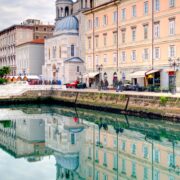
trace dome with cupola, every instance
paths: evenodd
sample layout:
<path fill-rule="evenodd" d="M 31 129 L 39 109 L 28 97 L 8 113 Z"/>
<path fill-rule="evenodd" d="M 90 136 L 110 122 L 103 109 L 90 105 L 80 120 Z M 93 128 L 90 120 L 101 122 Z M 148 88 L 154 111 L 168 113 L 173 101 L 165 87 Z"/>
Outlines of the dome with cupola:
<path fill-rule="evenodd" d="M 59 33 L 70 32 L 77 32 L 79 28 L 79 24 L 78 19 L 74 16 L 66 16 L 68 17 L 64 17 L 63 19 L 57 21 L 55 27 L 55 33 Z"/>

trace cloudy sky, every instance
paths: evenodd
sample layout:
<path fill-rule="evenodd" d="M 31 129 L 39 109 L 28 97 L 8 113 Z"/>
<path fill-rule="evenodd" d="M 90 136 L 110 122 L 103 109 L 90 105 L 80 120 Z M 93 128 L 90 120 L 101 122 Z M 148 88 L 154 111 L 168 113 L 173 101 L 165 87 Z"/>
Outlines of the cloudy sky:
<path fill-rule="evenodd" d="M 46 23 L 54 23 L 55 15 L 55 0 L 0 0 L 0 30 L 4 29 L 5 28 L 14 24 L 19 24 L 25 20 L 29 18 L 32 18 L 39 19 Z"/>

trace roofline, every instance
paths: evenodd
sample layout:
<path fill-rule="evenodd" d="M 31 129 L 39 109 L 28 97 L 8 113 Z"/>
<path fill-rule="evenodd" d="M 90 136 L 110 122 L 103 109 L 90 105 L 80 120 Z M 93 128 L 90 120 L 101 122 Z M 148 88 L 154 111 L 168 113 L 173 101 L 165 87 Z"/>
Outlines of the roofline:
<path fill-rule="evenodd" d="M 4 29 L 0 31 L 0 35 L 12 30 L 17 29 L 15 28 L 19 28 L 32 29 L 33 31 L 33 26 L 26 25 L 22 25 L 14 24 L 15 25 L 9 26 L 9 27 Z"/>
<path fill-rule="evenodd" d="M 25 45 L 29 45 L 27 44 L 31 45 L 29 44 L 38 45 L 44 45 L 46 43 L 42 42 L 44 43 L 41 42 L 37 43 L 38 42 L 29 41 L 31 42 L 26 42 L 18 45 L 15 47 L 19 47 Z"/>
<path fill-rule="evenodd" d="M 84 11 L 83 12 L 85 15 L 91 13 L 96 10 L 100 8 L 103 8 L 105 6 L 112 4 L 112 5 L 116 3 L 120 3 L 122 1 L 120 0 L 111 0 L 111 1 L 101 4 L 100 5 Z"/>

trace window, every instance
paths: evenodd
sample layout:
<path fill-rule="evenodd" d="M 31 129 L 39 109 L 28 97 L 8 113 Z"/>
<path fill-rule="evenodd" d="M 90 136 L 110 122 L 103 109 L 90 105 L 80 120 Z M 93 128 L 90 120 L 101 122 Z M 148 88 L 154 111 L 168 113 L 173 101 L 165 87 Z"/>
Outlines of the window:
<path fill-rule="evenodd" d="M 114 53 L 113 56 L 113 63 L 116 64 L 117 62 L 117 53 Z M 117 140 L 115 140 L 114 139 L 114 143 L 116 141 L 116 145 L 117 145 Z M 115 147 L 116 147 L 116 146 L 115 146 Z"/>
<path fill-rule="evenodd" d="M 96 61 L 97 66 L 99 63 L 99 59 L 98 55 L 96 55 L 95 59 Z"/>
<path fill-rule="evenodd" d="M 169 0 L 169 7 L 174 7 L 175 5 L 175 0 Z"/>
<path fill-rule="evenodd" d="M 71 134 L 71 144 L 74 145 L 75 143 L 75 134 L 73 134 L 75 133 Z"/>
<path fill-rule="evenodd" d="M 95 159 L 98 163 L 99 161 L 99 156 L 98 149 L 96 149 Z"/>
<path fill-rule="evenodd" d="M 124 30 L 122 30 L 122 43 L 125 43 L 126 33 L 126 31 Z"/>
<path fill-rule="evenodd" d="M 148 39 L 148 25 L 144 25 L 144 39 Z"/>
<path fill-rule="evenodd" d="M 132 162 L 132 172 L 131 176 L 134 177 L 136 177 L 136 163 L 134 162 Z"/>
<path fill-rule="evenodd" d="M 160 153 L 158 149 L 155 149 L 154 152 L 154 161 L 157 163 L 161 162 L 160 161 Z"/>
<path fill-rule="evenodd" d="M 175 162 L 175 154 L 174 156 L 171 152 L 169 155 L 168 153 L 168 166 L 171 167 L 175 167 L 176 163 Z"/>
<path fill-rule="evenodd" d="M 169 180 L 174 180 L 176 179 L 172 176 L 169 176 Z"/>
<path fill-rule="evenodd" d="M 117 32 L 113 32 L 113 44 L 116 45 L 117 45 Z"/>
<path fill-rule="evenodd" d="M 148 15 L 148 1 L 145 1 L 144 4 L 144 15 Z"/>
<path fill-rule="evenodd" d="M 95 174 L 95 180 L 99 180 L 99 173 L 96 169 Z"/>
<path fill-rule="evenodd" d="M 89 147 L 88 152 L 88 158 L 91 158 L 92 157 L 91 152 L 91 147 Z"/>
<path fill-rule="evenodd" d="M 44 32 L 45 31 L 48 29 L 44 28 Z"/>
<path fill-rule="evenodd" d="M 154 3 L 155 7 L 155 10 L 156 12 L 160 10 L 160 0 L 155 0 L 155 5 Z"/>
<path fill-rule="evenodd" d="M 59 47 L 59 58 L 61 58 L 61 47 Z"/>
<path fill-rule="evenodd" d="M 148 158 L 148 147 L 147 146 L 143 146 L 143 156 L 144 158 Z"/>
<path fill-rule="evenodd" d="M 125 8 L 121 10 L 121 19 L 124 20 L 126 19 L 126 9 Z"/>
<path fill-rule="evenodd" d="M 133 144 L 131 146 L 131 152 L 132 154 L 136 154 L 136 146 L 137 145 Z"/>
<path fill-rule="evenodd" d="M 124 159 L 122 159 L 122 173 L 124 173 L 125 175 L 126 171 L 126 160 Z"/>
<path fill-rule="evenodd" d="M 122 148 L 121 146 L 123 152 L 124 151 L 126 150 L 126 142 L 124 141 L 122 141 Z M 125 52 L 124 51 L 124 53 L 125 53 Z"/>
<path fill-rule="evenodd" d="M 108 55 L 104 54 L 104 62 L 107 62 L 107 56 Z"/>
<path fill-rule="evenodd" d="M 114 11 L 113 14 L 113 23 L 115 24 L 117 21 L 117 11 Z"/>
<path fill-rule="evenodd" d="M 118 166 L 118 159 L 117 154 L 114 154 L 113 157 L 113 169 L 116 170 L 117 170 Z"/>
<path fill-rule="evenodd" d="M 51 54 L 50 47 L 48 51 L 49 59 L 51 58 Z"/>
<path fill-rule="evenodd" d="M 103 180 L 108 180 L 108 176 L 105 174 L 103 174 Z"/>
<path fill-rule="evenodd" d="M 103 165 L 106 166 L 107 166 L 107 154 L 108 153 L 104 152 L 103 161 Z"/>
<path fill-rule="evenodd" d="M 155 59 L 160 59 L 160 48 L 159 47 L 155 47 L 154 53 L 155 55 Z"/>
<path fill-rule="evenodd" d="M 171 58 L 175 57 L 176 55 L 175 49 L 175 45 L 170 45 L 169 48 L 169 55 L 167 55 Z"/>
<path fill-rule="evenodd" d="M 160 180 L 159 173 L 159 171 L 158 170 L 154 170 L 154 178 L 152 179 L 156 180 Z"/>
<path fill-rule="evenodd" d="M 157 21 L 154 25 L 154 38 L 159 38 L 160 36 L 160 23 L 158 22 Z"/>
<path fill-rule="evenodd" d="M 149 57 L 148 48 L 145 48 L 143 54 L 143 60 L 148 60 Z"/>
<path fill-rule="evenodd" d="M 56 47 L 53 47 L 53 58 L 56 58 Z"/>
<path fill-rule="evenodd" d="M 144 175 L 143 180 L 148 180 L 148 168 L 146 167 L 144 167 Z"/>
<path fill-rule="evenodd" d="M 88 29 L 88 30 L 92 29 L 92 21 L 90 20 L 88 20 L 88 27 L 87 25 Z"/>
<path fill-rule="evenodd" d="M 97 16 L 95 19 L 95 26 L 96 28 L 99 27 L 99 18 Z"/>
<path fill-rule="evenodd" d="M 92 167 L 88 167 L 88 177 L 92 177 Z"/>
<path fill-rule="evenodd" d="M 77 66 L 77 72 L 80 72 L 80 68 L 81 67 Z"/>
<path fill-rule="evenodd" d="M 88 37 L 88 49 L 91 49 L 91 37 Z"/>
<path fill-rule="evenodd" d="M 103 34 L 104 46 L 105 48 L 107 44 L 107 34 Z"/>
<path fill-rule="evenodd" d="M 136 41 L 136 28 L 132 28 L 132 41 Z"/>
<path fill-rule="evenodd" d="M 95 36 L 95 47 L 98 48 L 99 42 L 99 36 Z"/>
<path fill-rule="evenodd" d="M 122 62 L 125 62 L 126 60 L 126 55 L 125 51 L 122 51 Z M 125 146 L 125 142 L 121 142 L 124 143 L 124 147 Z M 125 147 L 123 148 L 125 149 Z"/>
<path fill-rule="evenodd" d="M 132 8 L 132 17 L 136 17 L 136 5 L 133 5 Z"/>
<path fill-rule="evenodd" d="M 71 56 L 74 56 L 75 54 L 75 46 L 73 45 L 71 45 Z"/>
<path fill-rule="evenodd" d="M 132 51 L 132 55 L 131 59 L 132 61 L 136 61 L 136 51 L 134 50 Z M 134 146 L 134 145 L 133 144 L 133 146 Z"/>
<path fill-rule="evenodd" d="M 175 19 L 169 19 L 169 35 L 174 35 L 175 33 Z"/>
<path fill-rule="evenodd" d="M 108 23 L 107 15 L 104 15 L 103 18 L 103 26 L 106 26 Z"/>
<path fill-rule="evenodd" d="M 107 138 L 108 137 L 104 136 L 104 145 L 107 145 Z"/>

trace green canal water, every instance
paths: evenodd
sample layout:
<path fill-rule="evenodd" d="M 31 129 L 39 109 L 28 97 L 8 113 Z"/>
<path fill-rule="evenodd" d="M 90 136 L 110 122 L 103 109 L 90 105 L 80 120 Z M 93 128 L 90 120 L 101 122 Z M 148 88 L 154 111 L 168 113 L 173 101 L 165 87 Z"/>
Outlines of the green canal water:
<path fill-rule="evenodd" d="M 0 180 L 69 180 L 129 180 L 180 180 L 180 124 L 174 123 L 169 121 L 146 119 L 136 117 L 89 110 L 54 106 L 37 106 L 32 106 L 0 107 Z"/>

